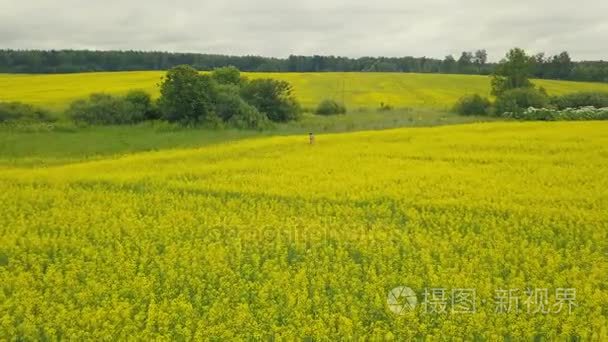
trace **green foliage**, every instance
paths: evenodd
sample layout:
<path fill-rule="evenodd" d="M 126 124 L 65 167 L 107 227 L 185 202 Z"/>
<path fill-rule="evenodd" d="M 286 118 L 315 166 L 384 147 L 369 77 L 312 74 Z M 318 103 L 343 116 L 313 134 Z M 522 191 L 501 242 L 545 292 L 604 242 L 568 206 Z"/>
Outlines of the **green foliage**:
<path fill-rule="evenodd" d="M 551 104 L 559 109 L 574 108 L 578 108 L 582 107 L 591 106 L 598 108 L 608 107 L 608 92 L 578 92 L 560 96 L 556 96 L 551 98 Z"/>
<path fill-rule="evenodd" d="M 69 118 L 78 123 L 82 123 L 94 125 L 104 125 L 133 124 L 145 120 L 145 109 L 139 105 L 129 101 L 124 98 L 101 93 L 91 94 L 88 99 L 74 101 L 70 106 L 66 113 Z"/>
<path fill-rule="evenodd" d="M 35 107 L 31 105 L 18 102 L 0 102 L 0 123 L 21 122 L 53 122 L 55 119 L 50 112 L 44 109 Z"/>
<path fill-rule="evenodd" d="M 125 100 L 133 105 L 135 111 L 139 113 L 143 113 L 145 120 L 155 120 L 160 119 L 161 115 L 156 105 L 152 100 L 150 94 L 142 90 L 133 90 L 126 93 Z"/>
<path fill-rule="evenodd" d="M 506 58 L 499 63 L 492 78 L 492 95 L 499 96 L 506 91 L 517 88 L 529 88 L 534 86 L 529 80 L 532 71 L 533 59 L 526 55 L 525 51 L 519 48 L 514 48 L 507 53 Z"/>
<path fill-rule="evenodd" d="M 292 86 L 286 81 L 270 79 L 257 79 L 247 82 L 242 86 L 241 93 L 242 97 L 261 112 L 266 114 L 269 119 L 275 122 L 285 122 L 298 119 L 301 113 L 301 109 L 293 94 Z"/>
<path fill-rule="evenodd" d="M 179 122 L 185 124 L 195 124 L 199 123 L 212 124 L 217 123 L 218 119 L 213 110 L 213 101 L 215 97 L 214 83 L 210 76 L 206 75 L 201 75 L 192 67 L 186 65 L 182 65 L 170 69 L 162 80 L 160 87 L 159 107 L 162 114 L 162 118 L 171 122 Z"/>
<path fill-rule="evenodd" d="M 345 106 L 333 100 L 329 99 L 325 99 L 318 105 L 315 111 L 315 114 L 322 115 L 328 115 L 345 114 L 347 110 Z"/>
<path fill-rule="evenodd" d="M 240 139 L 273 135 L 305 135 L 312 131 L 318 134 L 387 129 L 401 127 L 435 126 L 498 120 L 492 117 L 464 116 L 442 111 L 419 109 L 400 109 L 389 112 L 380 112 L 373 110 L 358 111 L 352 115 L 323 116 L 304 114 L 301 120 L 278 124 L 269 123 L 268 129 L 261 131 L 230 129 L 230 122 L 221 129 L 188 128 L 178 123 L 170 123 L 166 121 L 146 121 L 139 124 L 126 126 L 91 126 L 83 127 L 70 122 L 62 122 L 36 127 L 29 124 L 17 127 L 13 125 L 0 124 L 0 167 L 6 165 L 43 165 L 68 163 L 99 158 L 103 156 L 132 153 L 143 151 L 205 146 L 212 143 L 230 142 Z"/>
<path fill-rule="evenodd" d="M 456 61 L 452 55 L 447 55 L 444 59 L 441 65 L 441 72 L 444 73 L 453 73 L 457 72 L 458 65 Z"/>
<path fill-rule="evenodd" d="M 214 109 L 219 118 L 225 121 L 229 120 L 239 109 L 242 103 L 247 103 L 243 101 L 240 95 L 240 87 L 233 85 L 217 85 L 216 88 L 216 98 L 214 99 L 215 105 Z"/>
<path fill-rule="evenodd" d="M 241 128 L 263 128 L 268 126 L 269 121 L 267 117 L 264 113 L 260 113 L 257 109 L 243 100 L 240 95 L 240 90 L 238 86 L 232 85 L 221 85 L 217 87 L 217 97 L 215 100 L 215 112 L 223 121 L 234 127 Z"/>
<path fill-rule="evenodd" d="M 215 68 L 211 73 L 211 78 L 219 84 L 229 85 L 233 85 L 238 86 L 241 82 L 241 77 L 239 69 L 233 66 L 227 66 L 229 67 Z"/>
<path fill-rule="evenodd" d="M 260 112 L 254 107 L 241 100 L 238 110 L 235 114 L 230 117 L 227 122 L 230 127 L 249 129 L 255 128 L 256 129 L 262 129 L 271 127 L 271 122 L 265 114 Z"/>
<path fill-rule="evenodd" d="M 225 123 L 242 128 L 258 128 L 266 126 L 268 119 L 279 122 L 286 122 L 297 118 L 300 112 L 299 106 L 292 93 L 292 87 L 288 82 L 269 79 L 260 79 L 249 82 L 240 77 L 240 72 L 234 67 L 216 69 L 211 75 L 201 75 L 190 66 L 179 66 L 170 70 L 160 86 L 161 95 L 159 102 L 163 118 L 169 121 L 190 124 L 204 123 L 214 125 Z"/>
<path fill-rule="evenodd" d="M 557 79 L 568 79 L 573 78 L 574 74 L 575 63 L 573 63 L 567 51 L 560 52 L 560 54 L 545 58 L 544 53 L 536 54 L 533 58 L 534 66 L 533 64 L 534 73 L 534 77 L 540 78 Z M 582 62 L 581 65 L 585 65 Z"/>
<path fill-rule="evenodd" d="M 0 50 L 0 72 L 7 73 L 74 73 L 92 71 L 108 71 L 167 70 L 175 66 L 185 64 L 192 65 L 199 70 L 211 70 L 220 66 L 234 66 L 243 71 L 264 72 L 317 72 L 321 71 L 344 72 L 360 72 L 364 71 L 379 72 L 387 71 L 394 72 L 432 73 L 460 73 L 488 75 L 494 71 L 496 63 L 487 63 L 488 56 L 486 50 L 481 49 L 474 52 L 464 52 L 458 62 L 451 55 L 444 60 L 422 57 L 370 57 L 352 58 L 329 56 L 290 56 L 286 58 L 214 55 L 204 54 L 131 51 L 97 51 L 75 50 L 49 51 L 25 50 Z M 539 59 L 534 68 L 534 78 L 564 79 L 584 81 L 608 82 L 608 61 L 590 61 L 572 62 L 565 51 L 555 56 Z"/>
<path fill-rule="evenodd" d="M 279 81 L 268 79 L 257 80 L 249 82 L 240 75 L 240 71 L 234 67 L 215 68 L 210 77 L 218 84 L 216 88 L 215 109 L 217 115 L 225 122 L 234 127 L 243 128 L 259 128 L 268 127 L 270 117 L 273 121 L 284 122 L 296 119 L 300 108 L 292 94 L 292 88 L 290 84 L 284 81 Z"/>
<path fill-rule="evenodd" d="M 523 111 L 517 112 L 511 112 L 503 113 L 501 117 L 509 118 L 513 118 L 521 120 L 532 120 L 555 121 L 570 121 L 593 120 L 608 120 L 608 108 L 582 107 L 580 108 L 568 108 L 563 110 L 547 108 L 529 108 Z"/>
<path fill-rule="evenodd" d="M 532 88 L 516 88 L 504 92 L 496 99 L 495 106 L 496 114 L 501 115 L 504 113 L 509 112 L 518 113 L 529 107 L 542 108 L 548 106 L 549 100 L 547 96 L 539 90 Z"/>
<path fill-rule="evenodd" d="M 454 111 L 459 114 L 464 115 L 489 115 L 491 108 L 491 103 L 488 98 L 483 97 L 478 94 L 472 95 L 467 95 L 460 98 L 454 107 Z"/>

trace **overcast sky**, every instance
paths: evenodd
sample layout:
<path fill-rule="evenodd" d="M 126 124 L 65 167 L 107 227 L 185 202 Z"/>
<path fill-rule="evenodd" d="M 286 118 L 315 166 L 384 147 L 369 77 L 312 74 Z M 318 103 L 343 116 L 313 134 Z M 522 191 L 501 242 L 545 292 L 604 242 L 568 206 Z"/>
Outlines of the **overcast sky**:
<path fill-rule="evenodd" d="M 567 49 L 575 60 L 608 59 L 608 0 L 362 0 L 171 0 L 0 0 L 0 48 L 55 49 L 128 49 L 231 54 L 238 55 L 250 54 L 283 57 L 293 54 L 311 55 L 374 56 L 424 56 L 442 58 L 448 54 L 459 55 L 462 50 L 487 49 L 491 60 L 499 60 L 510 47 L 519 46 L 530 52 L 546 52 L 550 55 Z"/>

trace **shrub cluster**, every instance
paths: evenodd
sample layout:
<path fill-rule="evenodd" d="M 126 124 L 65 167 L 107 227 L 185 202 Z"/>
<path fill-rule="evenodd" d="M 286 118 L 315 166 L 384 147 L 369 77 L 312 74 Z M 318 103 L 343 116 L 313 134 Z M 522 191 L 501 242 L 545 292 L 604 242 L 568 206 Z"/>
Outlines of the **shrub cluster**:
<path fill-rule="evenodd" d="M 259 128 L 267 125 L 269 121 L 284 122 L 297 119 L 300 113 L 300 108 L 293 94 L 291 85 L 287 82 L 270 79 L 260 79 L 249 81 L 240 76 L 238 69 L 230 67 L 216 69 L 209 75 L 202 75 L 190 66 L 182 65 L 169 70 L 160 87 L 159 107 L 162 113 L 161 118 L 171 122 L 178 122 L 186 124 L 228 124 L 243 128 Z"/>
<path fill-rule="evenodd" d="M 608 92 L 578 92 L 560 96 L 556 96 L 551 98 L 551 104 L 558 109 L 562 110 L 568 108 L 578 108 L 590 106 L 597 108 L 601 108 L 608 107 Z"/>
<path fill-rule="evenodd" d="M 269 79 L 258 79 L 250 81 L 241 76 L 239 70 L 234 67 L 219 68 L 208 74 L 201 74 L 191 66 L 183 65 L 170 69 L 160 83 L 160 98 L 154 102 L 148 93 L 140 90 L 134 90 L 121 97 L 102 93 L 91 94 L 88 98 L 72 102 L 66 112 L 66 116 L 77 124 L 100 125 L 112 125 L 133 124 L 148 120 L 161 120 L 176 124 L 217 126 L 226 125 L 239 128 L 264 128 L 269 126 L 271 122 L 285 122 L 299 118 L 301 109 L 293 94 L 292 86 L 284 81 Z M 15 122 L 40 123 L 55 121 L 53 117 L 48 111 L 29 105 L 15 102 L 7 103 L 0 102 L 0 123 Z"/>
<path fill-rule="evenodd" d="M 158 117 L 158 111 L 151 100 L 150 95 L 142 91 L 131 91 L 125 97 L 114 96 L 107 94 L 99 93 L 90 95 L 88 99 L 77 100 L 71 104 L 66 113 L 69 118 L 78 123 L 83 123 L 93 125 L 109 125 L 132 124 L 140 122 L 149 119 L 153 119 Z"/>
<path fill-rule="evenodd" d="M 534 88 L 528 88 L 517 88 L 506 91 L 499 96 L 498 96 L 494 105 L 496 113 L 499 115 L 506 112 L 521 112 L 527 108 L 531 107 L 540 108 L 544 108 L 548 106 L 549 102 L 547 95 L 543 92 Z"/>
<path fill-rule="evenodd" d="M 294 95 L 292 86 L 286 81 L 270 79 L 255 79 L 257 80 L 247 81 L 241 86 L 241 95 L 245 101 L 252 105 L 267 116 L 271 121 L 278 122 L 286 122 L 299 119 L 301 112 L 301 108 Z"/>
<path fill-rule="evenodd" d="M 488 99 L 476 94 L 461 97 L 457 103 L 454 107 L 454 111 L 460 114 L 465 115 L 489 115 L 491 108 L 491 103 Z"/>
<path fill-rule="evenodd" d="M 30 105 L 17 102 L 0 102 L 0 123 L 4 123 L 23 122 L 27 123 L 32 122 L 52 122 L 56 120 L 49 111 Z"/>
<path fill-rule="evenodd" d="M 185 124 L 205 123 L 206 124 L 218 121 L 214 111 L 213 101 L 216 97 L 214 83 L 213 79 L 208 75 L 200 75 L 194 68 L 187 66 L 179 66 L 169 70 L 160 85 L 160 96 L 158 103 L 160 110 L 162 114 L 162 118 L 170 122 L 179 122 Z"/>
<path fill-rule="evenodd" d="M 124 99 L 131 104 L 138 113 L 142 113 L 146 121 L 147 120 L 155 120 L 160 119 L 161 115 L 157 105 L 151 98 L 150 94 L 142 90 L 133 90 L 128 92 L 124 98 Z"/>
<path fill-rule="evenodd" d="M 330 115 L 345 114 L 347 110 L 345 106 L 335 101 L 330 99 L 327 99 L 320 102 L 315 111 L 315 114 L 322 115 Z"/>
<path fill-rule="evenodd" d="M 270 121 L 267 116 L 252 105 L 246 102 L 240 95 L 240 89 L 238 86 L 229 84 L 224 84 L 219 86 L 218 85 L 215 103 L 215 113 L 219 118 L 222 121 L 229 124 L 230 126 L 238 128 L 260 128 L 267 127 Z"/>
<path fill-rule="evenodd" d="M 537 108 L 532 107 L 520 112 L 507 112 L 500 115 L 505 118 L 511 118 L 525 120 L 563 121 L 600 120 L 608 120 L 608 107 L 602 108 L 589 107 L 573 108 L 568 108 L 563 110 L 546 108 Z"/>
<path fill-rule="evenodd" d="M 504 117 L 531 120 L 591 120 L 604 119 L 604 108 L 608 106 L 608 93 L 594 92 L 582 92 L 549 98 L 545 89 L 541 87 L 536 89 L 530 79 L 532 66 L 539 60 L 535 57 L 528 56 L 523 49 L 514 48 L 507 54 L 505 59 L 499 63 L 493 76 L 491 84 L 491 93 L 497 97 L 493 107 L 489 100 L 477 94 L 462 97 L 454 107 L 454 111 L 462 115 L 483 114 L 493 113 L 497 116 Z M 560 58 L 569 62 L 569 56 L 561 53 Z"/>
<path fill-rule="evenodd" d="M 454 107 L 454 111 L 463 115 L 495 113 L 497 117 L 525 120 L 542 120 L 547 121 L 570 120 L 606 120 L 608 116 L 608 93 L 596 92 L 585 92 L 573 93 L 549 98 L 544 90 L 526 87 L 507 90 L 497 97 L 492 110 L 490 101 L 477 94 L 462 97 Z"/>

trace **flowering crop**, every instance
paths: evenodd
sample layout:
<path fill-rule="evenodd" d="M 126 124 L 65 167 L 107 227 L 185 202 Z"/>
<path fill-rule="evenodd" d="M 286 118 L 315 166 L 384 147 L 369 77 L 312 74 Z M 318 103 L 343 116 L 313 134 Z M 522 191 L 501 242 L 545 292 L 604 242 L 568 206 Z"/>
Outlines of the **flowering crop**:
<path fill-rule="evenodd" d="M 349 110 L 362 107 L 369 108 L 378 108 L 381 103 L 397 108 L 406 107 L 444 109 L 452 107 L 461 96 L 468 94 L 479 94 L 483 96 L 490 96 L 490 77 L 475 75 L 347 72 L 295 73 L 256 73 L 244 73 L 249 79 L 262 78 L 271 78 L 286 81 L 293 85 L 295 94 L 298 100 L 304 107 L 315 108 L 322 100 L 330 98 L 344 103 Z M 165 75 L 164 71 L 132 71 L 126 72 L 77 73 L 73 74 L 29 75 L 0 74 L 1 100 L 22 102 L 60 111 L 66 109 L 72 101 L 87 97 L 92 93 L 101 92 L 120 95 L 134 89 L 143 89 L 156 97 L 159 93 L 157 85 L 161 76 Z M 547 90 L 550 95 L 558 95 L 581 91 L 608 91 L 608 84 L 604 83 L 575 82 L 552 80 L 533 80 L 534 84 Z"/>
<path fill-rule="evenodd" d="M 306 136 L 261 138 L 194 149 L 140 153 L 117 158 L 38 168 L 7 167 L 0 170 L 0 338 L 29 340 L 204 339 L 367 339 L 461 338 L 512 339 L 581 337 L 586 340 L 608 340 L 608 214 L 608 176 L 608 123 L 599 122 L 518 123 L 514 122 L 354 133 L 317 136 L 315 145 L 309 145 Z M 501 289 L 576 289 L 576 304 L 572 312 L 546 313 L 525 311 L 502 313 L 496 311 L 495 298 Z M 421 304 L 426 289 L 476 289 L 476 311 L 471 313 L 425 312 L 421 305 L 406 312 L 397 311 L 394 290 L 407 286 Z M 438 290 L 431 291 L 434 301 L 441 300 Z"/>

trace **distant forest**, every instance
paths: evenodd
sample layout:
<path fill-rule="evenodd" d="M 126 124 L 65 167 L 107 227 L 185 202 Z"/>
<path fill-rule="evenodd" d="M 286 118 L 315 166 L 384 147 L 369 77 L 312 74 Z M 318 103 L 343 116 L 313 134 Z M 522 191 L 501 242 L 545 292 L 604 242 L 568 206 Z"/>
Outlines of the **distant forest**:
<path fill-rule="evenodd" d="M 424 57 L 369 57 L 353 58 L 329 56 L 296 56 L 292 55 L 285 59 L 255 56 L 235 56 L 189 53 L 125 51 L 53 50 L 49 51 L 31 50 L 0 50 L 0 73 L 67 73 L 113 71 L 166 70 L 177 65 L 188 64 L 199 70 L 211 70 L 218 67 L 234 66 L 243 71 L 254 72 L 398 72 L 472 74 L 488 75 L 493 72 L 497 64 L 487 62 L 488 57 L 485 50 L 478 50 L 474 52 L 464 52 L 457 58 L 450 55 L 442 59 L 436 59 Z M 566 51 L 554 56 L 546 56 L 542 53 L 531 57 L 532 75 L 537 78 L 601 82 L 608 82 L 608 61 L 593 61 L 573 62 Z"/>

